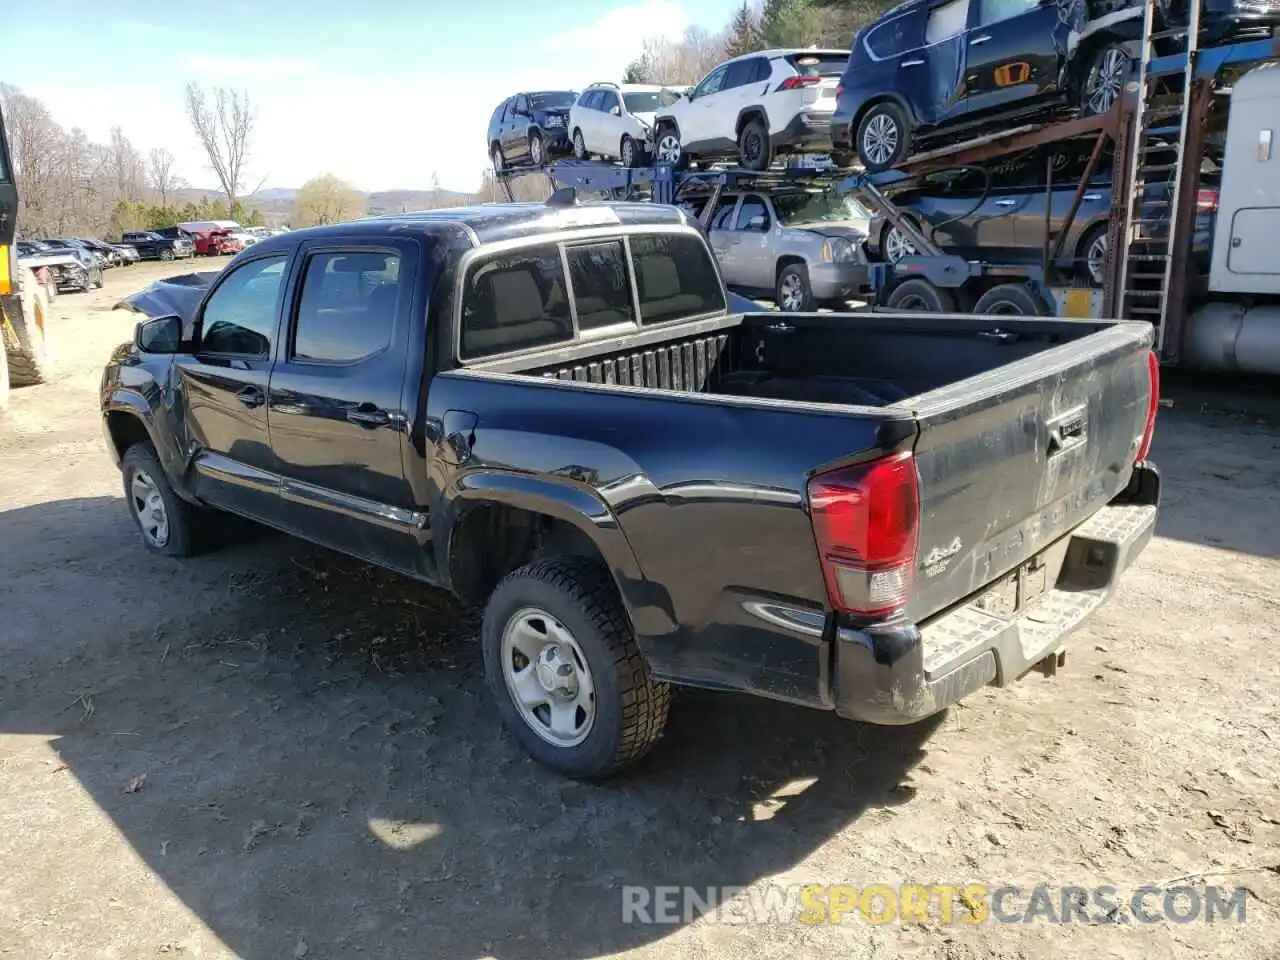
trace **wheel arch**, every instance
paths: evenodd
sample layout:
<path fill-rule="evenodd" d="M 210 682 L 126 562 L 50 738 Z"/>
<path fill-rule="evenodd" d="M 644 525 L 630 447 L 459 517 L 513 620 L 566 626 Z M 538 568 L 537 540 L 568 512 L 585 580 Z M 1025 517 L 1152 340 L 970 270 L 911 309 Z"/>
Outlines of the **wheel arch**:
<path fill-rule="evenodd" d="M 1094 56 L 1101 48 L 1117 43 L 1126 47 L 1131 57 L 1139 57 L 1143 23 L 1140 13 L 1139 16 L 1108 24 L 1083 35 L 1071 57 L 1066 69 L 1066 82 L 1071 91 L 1078 94 L 1087 78 Z"/>
<path fill-rule="evenodd" d="M 666 127 L 671 127 L 674 131 L 677 137 L 682 139 L 682 136 L 678 120 L 672 115 L 663 115 L 661 116 L 655 116 L 654 124 L 655 138 L 659 131 Z"/>
<path fill-rule="evenodd" d="M 807 268 L 808 262 L 803 256 L 792 253 L 779 255 L 775 264 L 775 287 L 780 278 L 782 273 L 788 266 L 795 265 L 801 265 Z"/>
<path fill-rule="evenodd" d="M 764 107 L 758 104 L 752 104 L 741 109 L 735 122 L 735 137 L 740 136 L 747 122 L 752 119 L 758 119 L 763 122 L 767 135 L 769 131 L 769 122 L 767 113 Z"/>

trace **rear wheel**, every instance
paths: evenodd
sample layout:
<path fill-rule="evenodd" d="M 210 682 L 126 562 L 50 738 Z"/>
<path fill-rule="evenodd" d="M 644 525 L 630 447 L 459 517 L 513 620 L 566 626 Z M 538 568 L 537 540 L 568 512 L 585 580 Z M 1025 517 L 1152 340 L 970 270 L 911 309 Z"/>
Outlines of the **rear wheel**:
<path fill-rule="evenodd" d="M 856 144 L 859 158 L 867 172 L 874 173 L 890 169 L 902 162 L 908 156 L 910 148 L 910 126 L 904 110 L 892 100 L 873 105 L 866 113 L 858 126 Z"/>
<path fill-rule="evenodd" d="M 535 760 L 570 778 L 601 779 L 641 758 L 661 736 L 670 702 L 670 687 L 652 677 L 633 636 L 615 584 L 605 569 L 589 558 L 569 557 L 536 561 L 508 575 L 491 594 L 483 617 L 482 642 L 486 678 L 503 723 Z"/>
<path fill-rule="evenodd" d="M 778 273 L 775 286 L 775 304 L 782 312 L 807 312 L 815 309 L 807 266 L 802 263 L 792 263 L 782 268 Z"/>
<path fill-rule="evenodd" d="M 160 251 L 159 259 L 163 261 L 173 261 L 175 257 L 173 250 L 169 249 L 164 249 Z"/>
<path fill-rule="evenodd" d="M 1014 316 L 1040 316 L 1046 312 L 1027 285 L 1020 283 L 1000 284 L 990 289 L 980 297 L 974 309 L 977 314 Z"/>
<path fill-rule="evenodd" d="M 491 146 L 491 160 L 495 174 L 500 174 L 506 170 L 506 161 L 501 146 L 496 143 Z"/>
<path fill-rule="evenodd" d="M 911 278 L 897 285 L 890 294 L 886 305 L 890 308 L 905 311 L 924 313 L 956 313 L 956 302 L 954 296 L 948 291 L 940 289 L 930 282 L 922 278 Z"/>
<path fill-rule="evenodd" d="M 1088 233 L 1081 242 L 1078 262 L 1081 276 L 1089 281 L 1092 286 L 1100 288 L 1104 287 L 1109 255 L 1109 245 L 1108 228 L 1106 224 L 1101 224 Z"/>
<path fill-rule="evenodd" d="M 633 138 L 628 135 L 624 135 L 621 140 L 619 148 L 619 156 L 623 166 L 629 168 L 634 168 L 640 166 L 642 153 L 637 147 Z"/>
<path fill-rule="evenodd" d="M 543 165 L 545 158 L 545 152 L 543 140 L 540 132 L 535 130 L 530 132 L 528 139 L 528 148 L 529 158 L 532 165 L 540 167 Z"/>
<path fill-rule="evenodd" d="M 759 118 L 751 118 L 744 126 L 738 137 L 738 148 L 741 165 L 747 170 L 762 171 L 769 168 L 772 158 L 772 148 L 767 128 Z"/>

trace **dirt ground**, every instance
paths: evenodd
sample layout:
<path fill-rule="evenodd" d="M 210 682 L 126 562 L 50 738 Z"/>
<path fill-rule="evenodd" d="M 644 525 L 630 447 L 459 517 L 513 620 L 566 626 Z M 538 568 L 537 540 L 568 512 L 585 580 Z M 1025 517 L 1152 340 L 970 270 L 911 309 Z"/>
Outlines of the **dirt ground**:
<path fill-rule="evenodd" d="M 825 714 L 751 698 L 690 692 L 677 698 L 666 738 L 637 771 L 603 787 L 567 783 L 528 762 L 498 726 L 482 684 L 474 619 L 436 592 L 273 534 L 252 535 L 192 561 L 168 561 L 148 555 L 131 525 L 101 435 L 96 401 L 101 366 L 111 347 L 132 335 L 130 315 L 109 309 L 115 298 L 168 270 L 155 264 L 110 271 L 104 291 L 58 298 L 52 332 L 60 362 L 51 384 L 17 391 L 0 429 L 0 956 L 19 958 L 406 958 L 534 960 L 553 957 L 978 958 L 1280 958 L 1280 430 L 1185 403 L 1162 411 L 1154 453 L 1167 480 L 1159 534 L 1103 613 L 1072 639 L 1065 671 L 978 695 L 934 721 L 901 729 L 862 727 Z M 872 923 L 853 915 L 839 925 L 726 923 L 721 915 L 661 925 L 622 922 L 624 885 L 753 886 L 768 884 L 865 884 L 1179 885 L 1247 887 L 1246 922 L 1071 923 Z"/>

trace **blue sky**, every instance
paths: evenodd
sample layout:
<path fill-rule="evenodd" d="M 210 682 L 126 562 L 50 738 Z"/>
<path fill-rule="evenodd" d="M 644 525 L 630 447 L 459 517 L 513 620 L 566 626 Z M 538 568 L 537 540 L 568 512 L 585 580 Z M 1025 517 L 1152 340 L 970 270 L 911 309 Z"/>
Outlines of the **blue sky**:
<path fill-rule="evenodd" d="M 0 65 L 0 79 L 44 101 L 64 126 L 79 126 L 97 140 L 118 124 L 143 152 L 164 145 L 176 155 L 182 176 L 195 186 L 214 187 L 217 182 L 199 154 L 183 112 L 183 86 L 188 80 L 247 89 L 259 106 L 247 186 L 294 186 L 319 173 L 333 173 L 366 190 L 429 187 L 436 171 L 444 188 L 474 190 L 486 161 L 485 128 L 494 105 L 507 94 L 527 89 L 579 88 L 595 80 L 617 79 L 648 37 L 679 34 L 691 23 L 718 30 L 729 18 L 738 0 L 536 0 L 101 0 L 0 0 L 5 53 Z"/>

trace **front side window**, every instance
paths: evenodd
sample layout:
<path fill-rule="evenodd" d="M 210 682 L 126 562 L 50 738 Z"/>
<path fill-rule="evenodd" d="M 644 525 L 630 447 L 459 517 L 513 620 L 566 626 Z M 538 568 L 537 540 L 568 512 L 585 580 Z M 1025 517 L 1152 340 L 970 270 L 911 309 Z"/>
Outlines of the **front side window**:
<path fill-rule="evenodd" d="M 399 284 L 400 257 L 396 254 L 370 251 L 320 253 L 308 260 L 295 327 L 293 357 L 300 361 L 343 363 L 359 361 L 380 352 L 390 344 L 395 323 Z"/>
<path fill-rule="evenodd" d="M 277 324 L 287 257 L 282 255 L 254 260 L 239 267 L 224 280 L 213 293 L 204 308 L 202 318 L 201 352 L 263 358 L 269 355 Z"/>
<path fill-rule="evenodd" d="M 719 92 L 723 87 L 729 68 L 725 66 L 719 68 L 706 77 L 694 90 L 693 98 L 698 98 Z"/>
<path fill-rule="evenodd" d="M 611 91 L 600 91 L 600 105 L 599 109 L 604 112 L 609 113 L 619 106 L 617 94 Z"/>
<path fill-rule="evenodd" d="M 1040 0 L 978 0 L 979 4 L 978 25 L 983 27 L 1006 20 L 1040 8 Z"/>
<path fill-rule="evenodd" d="M 566 247 L 571 283 L 579 330 L 585 331 L 634 321 L 630 280 L 622 241 L 614 240 Z"/>
<path fill-rule="evenodd" d="M 656 234 L 634 237 L 630 242 L 639 295 L 641 321 L 644 325 L 725 311 L 725 300 L 722 286 L 705 242 L 698 237 L 681 234 Z"/>
<path fill-rule="evenodd" d="M 722 196 L 719 200 L 710 225 L 710 229 L 717 230 L 728 230 L 732 221 L 732 215 L 738 202 L 738 196 Z"/>
<path fill-rule="evenodd" d="M 665 89 L 658 91 L 624 93 L 623 98 L 627 111 L 633 114 L 654 113 L 661 109 L 669 106 L 680 99 L 681 93 L 676 90 Z"/>
<path fill-rule="evenodd" d="M 756 196 L 747 196 L 743 201 L 738 214 L 736 229 L 744 231 L 759 232 L 767 232 L 771 224 L 768 210 L 763 200 Z"/>
<path fill-rule="evenodd" d="M 560 251 L 556 245 L 543 245 L 524 249 L 483 261 L 470 267 L 464 286 L 460 346 L 462 359 L 477 359 L 569 341 L 573 339 L 573 327 Z"/>

